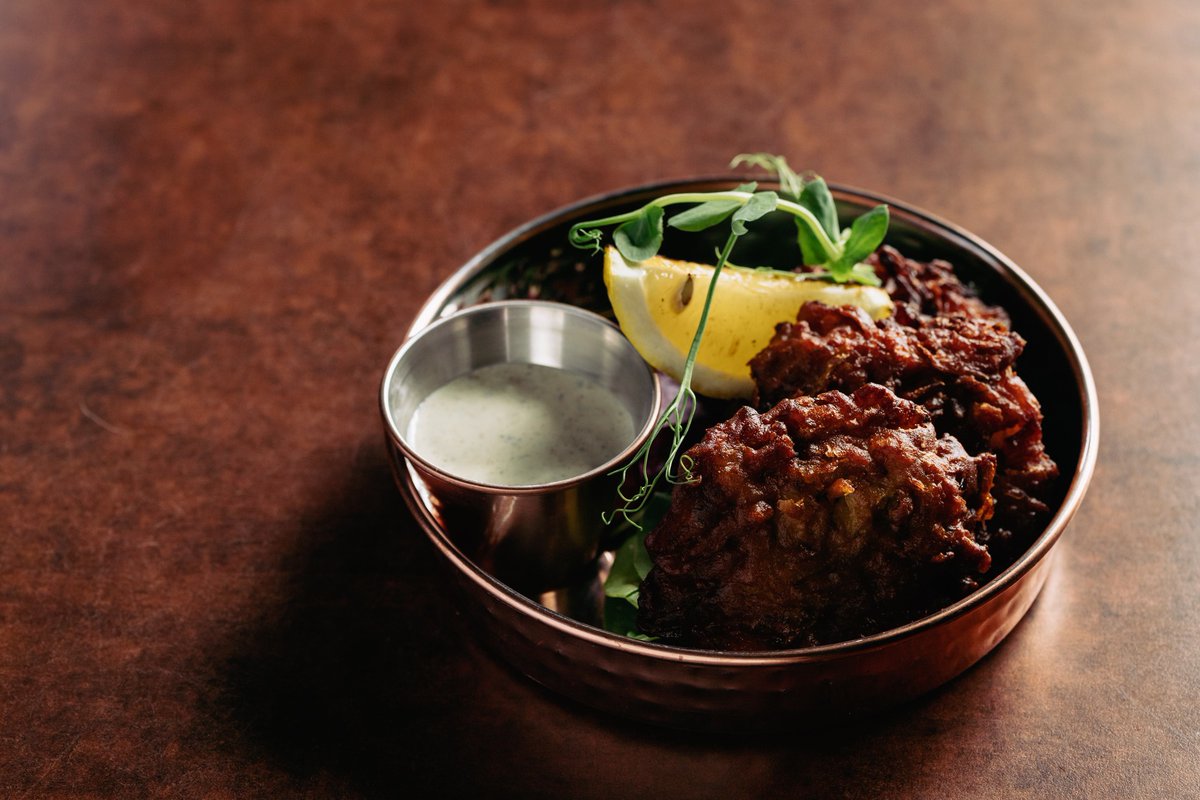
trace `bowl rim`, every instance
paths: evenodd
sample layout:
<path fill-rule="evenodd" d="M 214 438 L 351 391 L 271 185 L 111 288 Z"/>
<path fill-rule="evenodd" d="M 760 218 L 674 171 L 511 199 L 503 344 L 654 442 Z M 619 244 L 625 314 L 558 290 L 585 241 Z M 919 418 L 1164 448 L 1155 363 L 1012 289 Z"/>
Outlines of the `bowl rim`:
<path fill-rule="evenodd" d="M 1082 425 L 1079 458 L 1063 500 L 1041 534 L 1008 568 L 978 589 L 945 608 L 901 626 L 856 639 L 809 647 L 780 650 L 741 652 L 698 649 L 640 641 L 609 632 L 562 615 L 521 594 L 484 571 L 451 542 L 421 498 L 411 467 L 395 471 L 402 483 L 404 499 L 428 538 L 458 570 L 494 599 L 525 616 L 601 648 L 617 650 L 656 660 L 720 667 L 774 667 L 806 661 L 824 661 L 888 647 L 964 615 L 994 599 L 1015 584 L 1050 552 L 1081 504 L 1095 470 L 1100 426 L 1098 396 L 1092 371 L 1076 334 L 1055 304 L 1035 281 L 997 248 L 976 235 L 921 208 L 886 195 L 832 182 L 829 187 L 836 200 L 866 205 L 887 204 L 890 209 L 983 257 L 990 267 L 1009 274 L 1011 284 L 1048 320 L 1070 363 L 1079 395 Z M 697 192 L 702 186 L 725 187 L 753 180 L 769 187 L 778 183 L 755 176 L 721 175 L 655 181 L 597 194 L 559 207 L 514 228 L 487 245 L 441 283 L 426 300 L 406 332 L 406 341 L 424 328 L 436 322 L 451 297 L 496 256 L 548 228 L 580 217 L 589 210 L 684 188 Z"/>

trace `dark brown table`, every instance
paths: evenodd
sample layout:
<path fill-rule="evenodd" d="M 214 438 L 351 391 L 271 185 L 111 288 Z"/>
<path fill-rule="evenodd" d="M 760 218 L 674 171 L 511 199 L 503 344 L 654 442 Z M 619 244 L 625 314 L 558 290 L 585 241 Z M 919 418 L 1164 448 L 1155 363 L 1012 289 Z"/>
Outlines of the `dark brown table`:
<path fill-rule="evenodd" d="M 1196 412 L 1200 372 L 1200 8 L 1187 0 L 1129 2 L 725 3 L 104 2 L 9 0 L 0 12 L 0 797 L 473 797 L 1200 797 L 1200 419 Z M 994 654 L 934 695 L 854 726 L 727 740 L 638 727 L 556 699 L 483 652 L 447 599 L 441 571 L 389 480 L 375 401 L 379 373 L 426 294 L 474 252 L 516 224 L 580 197 L 654 179 L 720 172 L 733 153 L 774 150 L 839 182 L 885 192 L 952 220 L 999 246 L 1049 291 L 1077 330 L 1096 372 L 1103 418 L 1100 463 L 1089 496 L 1059 549 L 1055 575 L 1028 618 Z"/>

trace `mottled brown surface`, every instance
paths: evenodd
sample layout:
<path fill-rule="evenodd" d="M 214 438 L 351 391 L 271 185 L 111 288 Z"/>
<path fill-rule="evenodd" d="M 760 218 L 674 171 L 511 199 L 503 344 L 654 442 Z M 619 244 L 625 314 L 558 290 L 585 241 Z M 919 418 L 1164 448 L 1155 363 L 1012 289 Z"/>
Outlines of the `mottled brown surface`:
<path fill-rule="evenodd" d="M 779 322 L 770 343 L 750 361 L 757 406 L 765 407 L 787 397 L 819 393 L 826 390 L 851 391 L 869 382 L 884 385 L 904 398 L 920 404 L 929 412 L 939 433 L 955 437 L 972 454 L 988 452 L 997 457 L 996 510 L 987 527 L 1005 539 L 1016 533 L 1015 547 L 1022 550 L 1044 529 L 1049 516 L 1047 501 L 1059 470 L 1044 448 L 1041 405 L 1016 370 L 1016 361 L 1026 347 L 1023 338 L 993 316 L 958 314 L 915 317 L 902 324 L 892 317 L 874 321 L 862 310 L 851 306 L 830 307 L 816 301 L 802 305 L 794 322 Z"/>
<path fill-rule="evenodd" d="M 639 588 L 638 629 L 673 644 L 713 650 L 765 651 L 849 641 L 899 626 L 941 609 L 978 587 L 992 560 L 987 548 L 979 540 L 983 522 L 991 517 L 995 454 L 969 456 L 957 439 L 938 436 L 927 410 L 877 384 L 864 384 L 848 395 L 835 391 L 783 399 L 761 415 L 748 406 L 708 429 L 701 441 L 686 452 L 695 481 L 677 486 L 661 522 L 646 534 L 645 547 L 654 564 Z"/>
<path fill-rule="evenodd" d="M 1200 358 L 1200 267 L 1200 7 L 1188 0 L 739 3 L 489 3 L 8 0 L 0 8 L 0 797 L 512 797 L 1184 797 L 1200 795 Z M 836 181 L 882 191 L 942 215 L 996 243 L 1057 299 L 1093 360 L 1104 418 L 1097 479 L 1058 554 L 1057 570 L 1030 616 L 992 656 L 930 698 L 845 729 L 732 742 L 637 728 L 558 701 L 489 658 L 446 602 L 435 560 L 389 482 L 374 398 L 378 374 L 424 296 L 473 252 L 520 221 L 582 196 L 647 180 L 718 171 L 733 152 L 776 150 Z"/>

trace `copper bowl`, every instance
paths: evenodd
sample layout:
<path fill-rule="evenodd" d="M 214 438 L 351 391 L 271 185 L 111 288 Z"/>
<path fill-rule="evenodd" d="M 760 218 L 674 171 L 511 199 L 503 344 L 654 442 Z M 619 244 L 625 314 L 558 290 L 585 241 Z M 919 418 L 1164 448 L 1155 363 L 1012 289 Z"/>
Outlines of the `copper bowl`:
<path fill-rule="evenodd" d="M 419 479 L 400 456 L 392 461 L 397 484 L 416 519 L 453 576 L 463 608 L 493 651 L 530 678 L 563 695 L 614 714 L 652 723 L 692 729 L 751 730 L 785 724 L 792 728 L 823 717 L 870 712 L 916 697 L 956 677 L 997 646 L 1029 610 L 1051 571 L 1053 548 L 1081 503 L 1096 464 L 1099 423 L 1096 389 L 1087 360 L 1073 331 L 1047 295 L 1019 268 L 988 243 L 929 214 L 886 197 L 846 188 L 832 187 L 841 215 L 853 216 L 881 202 L 889 204 L 893 220 L 886 241 L 915 259 L 944 258 L 991 303 L 1005 306 L 1028 345 L 1018 367 L 1044 407 L 1046 447 L 1061 469 L 1056 511 L 1044 531 L 1014 563 L 975 592 L 941 611 L 903 626 L 860 639 L 816 647 L 749 654 L 694 650 L 637 641 L 607 632 L 591 623 L 598 584 L 580 585 L 575 592 L 527 598 L 481 568 L 445 528 Z M 570 247 L 565 234 L 572 223 L 632 209 L 663 193 L 724 190 L 738 182 L 730 179 L 702 179 L 651 185 L 585 200 L 530 222 L 492 243 L 451 276 L 425 303 L 408 335 L 465 306 L 507 297 L 541 297 L 580 305 L 601 313 L 608 311 L 598 260 Z M 740 263 L 770 264 L 788 231 L 759 223 L 745 238 L 736 257 Z M 719 231 L 710 240 L 701 235 L 667 238 L 662 252 L 673 257 L 710 261 Z"/>

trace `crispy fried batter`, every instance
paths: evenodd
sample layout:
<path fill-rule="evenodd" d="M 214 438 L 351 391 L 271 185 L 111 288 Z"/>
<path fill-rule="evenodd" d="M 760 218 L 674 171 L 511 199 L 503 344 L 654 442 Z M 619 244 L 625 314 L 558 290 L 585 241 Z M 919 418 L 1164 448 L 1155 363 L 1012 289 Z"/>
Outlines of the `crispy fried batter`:
<path fill-rule="evenodd" d="M 868 382 L 882 383 L 892 388 L 942 383 L 946 375 L 972 375 L 986 380 L 1005 374 L 1024 348 L 1024 341 L 1001 324 L 971 317 L 921 317 L 909 327 L 888 318 L 875 323 L 864 311 L 852 306 L 830 307 L 814 301 L 801 306 L 795 322 L 780 323 L 771 342 L 749 363 L 756 383 L 756 404 L 760 409 L 797 394 L 816 394 L 831 388 L 849 390 Z"/>
<path fill-rule="evenodd" d="M 986 318 L 965 316 L 917 317 L 907 326 L 890 319 L 875 322 L 859 309 L 808 303 L 801 308 L 795 323 L 778 324 L 773 340 L 751 363 L 760 408 L 797 394 L 814 394 L 832 389 L 850 391 L 868 382 L 883 384 L 902 397 L 922 404 L 931 414 L 937 430 L 957 437 L 969 453 L 994 452 L 998 457 L 996 532 L 1005 539 L 1009 533 L 1034 531 L 1048 509 L 1039 498 L 1058 470 L 1043 448 L 1041 430 L 1042 413 L 1036 399 L 1012 368 L 1025 342 L 1002 323 Z"/>
<path fill-rule="evenodd" d="M 891 246 L 882 246 L 867 261 L 874 269 L 896 306 L 895 318 L 904 325 L 924 316 L 964 315 L 1009 324 L 1009 317 L 1002 308 L 985 304 L 957 277 L 951 264 L 939 259 L 923 262 L 907 258 Z"/>
<path fill-rule="evenodd" d="M 1026 534 L 1038 527 L 1047 508 L 1039 496 L 1058 472 L 1042 445 L 1042 413 L 1037 400 L 1012 367 L 1026 343 L 1002 322 L 976 317 L 918 317 L 911 325 L 901 325 L 891 318 L 875 321 L 851 305 L 834 308 L 810 301 L 801 308 L 796 321 L 775 326 L 775 338 L 749 363 L 757 385 L 757 405 L 761 408 L 793 395 L 811 395 L 832 389 L 849 392 L 866 383 L 878 383 L 929 410 L 938 432 L 953 435 L 972 453 L 993 452 L 998 456 L 996 534 L 1006 540 L 1010 533 Z"/>
<path fill-rule="evenodd" d="M 685 645 L 738 650 L 767 649 L 841 641 L 904 623 L 943 606 L 981 583 L 997 558 L 1003 568 L 1046 519 L 1044 498 L 1058 470 L 1043 448 L 1040 405 L 1013 368 L 1026 343 L 1009 329 L 1007 313 L 982 302 L 945 261 L 917 262 L 885 246 L 869 259 L 897 307 L 893 318 L 875 322 L 857 308 L 805 304 L 794 323 L 780 324 L 770 345 L 751 362 L 759 407 L 775 406 L 760 414 L 747 408 L 711 430 L 689 453 L 700 482 L 678 487 L 665 519 L 645 540 L 655 566 L 642 585 L 639 624 L 643 631 Z"/>
<path fill-rule="evenodd" d="M 784 648 L 850 639 L 910 620 L 973 588 L 991 563 L 988 552 L 974 536 L 990 513 L 994 455 L 969 456 L 954 438 L 938 437 L 924 409 L 881 386 L 867 384 L 848 396 L 837 391 L 784 400 L 763 415 L 744 407 L 733 418 L 710 429 L 702 441 L 687 452 L 699 481 L 677 487 L 668 515 L 645 541 L 655 565 L 641 587 L 639 625 L 644 632 L 689 646 L 741 650 Z"/>

